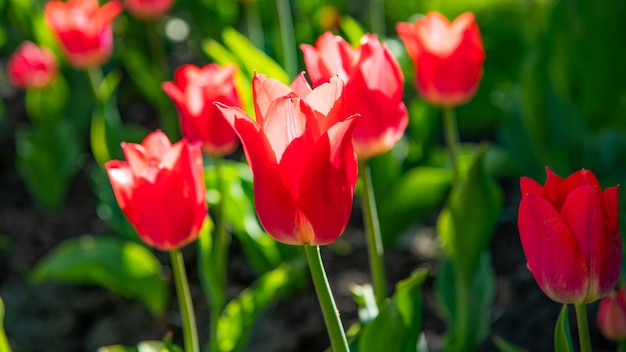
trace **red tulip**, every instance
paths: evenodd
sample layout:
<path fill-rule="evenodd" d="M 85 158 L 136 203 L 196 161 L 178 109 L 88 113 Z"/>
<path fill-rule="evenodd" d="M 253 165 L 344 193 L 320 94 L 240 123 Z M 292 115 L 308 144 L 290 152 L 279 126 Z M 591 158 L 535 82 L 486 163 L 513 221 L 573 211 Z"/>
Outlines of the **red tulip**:
<path fill-rule="evenodd" d="M 351 213 L 353 192 L 357 176 L 357 162 L 351 142 L 351 135 L 356 119 L 346 114 L 343 108 L 343 81 L 335 78 L 311 91 L 303 75 L 299 75 L 289 87 L 273 79 L 255 74 L 253 85 L 256 121 L 240 109 L 220 104 L 216 104 L 239 135 L 254 176 L 254 198 L 258 216 L 266 231 L 280 242 L 299 245 L 322 245 L 331 243 L 345 230 Z"/>
<path fill-rule="evenodd" d="M 621 285 L 617 291 L 611 291 L 608 296 L 602 299 L 599 308 L 597 318 L 598 326 L 600 331 L 607 339 L 618 342 L 621 341 L 626 340 L 626 287 Z"/>
<path fill-rule="evenodd" d="M 431 12 L 414 23 L 398 23 L 396 28 L 399 35 L 403 41 L 416 69 L 416 88 L 423 98 L 433 104 L 444 106 L 454 106 L 463 104 L 470 100 L 474 95 L 483 72 L 482 64 L 485 58 L 484 51 L 479 29 L 472 13 L 465 13 L 456 18 L 452 24 L 441 13 Z"/>
<path fill-rule="evenodd" d="M 203 174 L 202 153 L 198 144 L 190 144 L 184 139 L 172 145 L 166 135 L 159 130 L 147 136 L 141 144 L 123 143 L 122 147 L 126 161 L 113 160 L 106 163 L 105 167 L 112 185 L 118 204 L 126 216 L 133 225 L 144 242 L 157 249 L 167 251 L 179 248 L 195 240 L 198 235 L 207 213 L 206 196 Z"/>
<path fill-rule="evenodd" d="M 116 0 L 111 1 L 100 7 L 97 0 L 70 0 L 66 3 L 54 0 L 47 3 L 44 10 L 46 21 L 56 35 L 68 61 L 74 68 L 83 69 L 104 64 L 110 58 L 113 48 L 112 21 L 123 9 L 122 4 Z"/>
<path fill-rule="evenodd" d="M 170 9 L 173 4 L 174 0 L 124 0 L 124 3 L 129 12 L 134 16 L 140 19 L 155 19 L 160 17 L 166 14 Z"/>
<path fill-rule="evenodd" d="M 236 90 L 233 77 L 237 69 L 233 64 L 220 67 L 216 64 L 210 64 L 201 68 L 188 64 L 178 68 L 175 73 L 174 82 L 164 82 L 162 88 L 174 102 L 179 114 L 182 133 L 189 140 L 193 142 L 198 141 L 202 142 L 204 151 L 211 155 L 224 155 L 232 153 L 239 143 L 234 130 L 213 103 L 219 102 L 232 106 L 241 106 L 241 102 Z"/>
<path fill-rule="evenodd" d="M 16 50 L 7 63 L 7 73 L 10 83 L 15 86 L 22 89 L 37 88 L 42 88 L 50 84 L 56 76 L 58 72 L 57 60 L 53 53 L 47 48 L 38 46 L 31 41 L 26 41 L 18 46 Z"/>
<path fill-rule="evenodd" d="M 364 35 L 358 48 L 354 48 L 342 38 L 327 32 L 317 40 L 315 47 L 305 44 L 301 45 L 308 74 L 316 87 L 337 75 L 345 81 L 345 102 L 347 113 L 360 115 L 353 134 L 354 148 L 359 158 L 367 159 L 390 150 L 402 136 L 408 124 L 408 116 L 406 107 L 403 102 L 403 75 L 398 63 L 384 44 L 380 43 L 375 35 Z"/>
<path fill-rule="evenodd" d="M 590 303 L 607 295 L 617 282 L 620 270 L 622 246 L 618 223 L 618 186 L 608 188 L 603 192 L 593 172 L 584 169 L 574 173 L 564 180 L 547 168 L 547 181 L 543 187 L 530 178 L 522 177 L 520 182 L 522 195 L 518 217 L 518 225 L 521 241 L 527 260 L 527 264 L 535 279 L 546 295 L 555 301 L 563 303 Z"/>

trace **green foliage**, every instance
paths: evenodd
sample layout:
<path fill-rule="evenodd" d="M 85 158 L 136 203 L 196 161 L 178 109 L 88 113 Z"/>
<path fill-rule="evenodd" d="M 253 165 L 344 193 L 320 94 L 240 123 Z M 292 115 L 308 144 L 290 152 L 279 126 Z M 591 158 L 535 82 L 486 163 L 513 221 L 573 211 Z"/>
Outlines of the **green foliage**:
<path fill-rule="evenodd" d="M 556 323 L 554 335 L 554 345 L 555 351 L 564 352 L 573 352 L 574 350 L 570 329 L 569 325 L 568 310 L 568 305 L 564 304 Z"/>
<path fill-rule="evenodd" d="M 264 274 L 251 286 L 242 291 L 238 296 L 227 304 L 222 315 L 218 321 L 218 341 L 219 351 L 243 351 L 247 345 L 248 339 L 251 333 L 251 328 L 268 306 L 287 294 L 302 287 L 306 283 L 307 269 L 302 257 L 293 261 L 283 263 L 278 267 Z"/>
<path fill-rule="evenodd" d="M 145 247 L 135 243 L 122 241 L 114 237 L 108 236 L 93 236 L 87 235 L 77 238 L 73 238 L 65 241 L 51 251 L 36 265 L 31 274 L 31 282 L 38 283 L 49 281 L 58 281 L 72 283 L 98 285 L 109 289 L 129 298 L 137 299 L 145 303 L 153 314 L 163 314 L 169 301 L 169 287 L 162 275 L 162 267 L 157 258 Z"/>
<path fill-rule="evenodd" d="M 163 342 L 159 341 L 142 341 L 138 343 L 136 347 L 129 347 L 120 345 L 104 346 L 99 348 L 96 352 L 183 352 L 182 348 L 174 345 L 167 340 Z"/>
<path fill-rule="evenodd" d="M 507 341 L 501 337 L 496 335 L 492 339 L 493 342 L 496 346 L 500 352 L 525 352 L 526 350 L 508 341 Z"/>
<path fill-rule="evenodd" d="M 385 306 L 381 309 L 380 313 L 376 318 L 363 328 L 362 334 L 358 341 L 358 352 L 394 351 L 403 352 L 413 352 L 417 350 L 419 334 L 422 328 L 422 301 L 421 288 L 428 275 L 427 270 L 417 269 L 408 278 L 401 281 L 396 285 L 395 294 Z"/>

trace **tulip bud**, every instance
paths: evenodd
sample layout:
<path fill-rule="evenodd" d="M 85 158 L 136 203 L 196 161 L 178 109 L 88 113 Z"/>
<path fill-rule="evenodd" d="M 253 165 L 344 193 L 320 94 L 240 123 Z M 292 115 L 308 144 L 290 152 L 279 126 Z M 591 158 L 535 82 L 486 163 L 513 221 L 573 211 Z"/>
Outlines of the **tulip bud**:
<path fill-rule="evenodd" d="M 528 267 L 540 287 L 548 297 L 557 302 L 579 304 L 592 302 L 607 295 L 615 285 L 618 279 L 621 265 L 622 245 L 618 222 L 618 186 L 610 187 L 603 192 L 595 176 L 591 171 L 583 169 L 563 179 L 546 167 L 548 177 L 543 187 L 533 180 L 523 176 L 520 182 L 522 197 L 519 207 L 518 220 L 518 228 Z"/>
<path fill-rule="evenodd" d="M 626 340 L 626 286 L 621 285 L 617 291 L 611 291 L 600 303 L 597 318 L 598 326 L 600 331 L 607 339 L 618 342 Z"/>
<path fill-rule="evenodd" d="M 396 28 L 399 35 L 406 47 L 408 54 L 414 62 L 416 73 L 415 83 L 417 90 L 423 98 L 432 104 L 443 106 L 455 106 L 463 104 L 470 100 L 474 95 L 483 72 L 482 64 L 485 58 L 484 51 L 479 29 L 472 13 L 465 13 L 457 17 L 452 24 L 441 13 L 431 12 L 414 23 L 398 23 Z"/>
<path fill-rule="evenodd" d="M 130 13 L 137 18 L 147 20 L 156 19 L 164 15 L 169 11 L 173 4 L 174 0 L 124 0 L 124 4 Z"/>
<path fill-rule="evenodd" d="M 12 85 L 21 89 L 40 88 L 48 86 L 58 73 L 58 68 L 56 59 L 54 55 L 48 48 L 39 47 L 31 41 L 26 41 L 18 46 L 16 50 L 7 63 L 7 71 L 8 77 Z"/>
<path fill-rule="evenodd" d="M 100 7 L 97 0 L 70 0 L 66 2 L 54 0 L 47 3 L 44 10 L 46 21 L 56 36 L 70 65 L 77 69 L 86 69 L 90 67 L 101 65 L 108 61 L 112 53 L 113 45 L 112 21 L 123 9 L 122 5 L 118 0 L 113 0 Z"/>

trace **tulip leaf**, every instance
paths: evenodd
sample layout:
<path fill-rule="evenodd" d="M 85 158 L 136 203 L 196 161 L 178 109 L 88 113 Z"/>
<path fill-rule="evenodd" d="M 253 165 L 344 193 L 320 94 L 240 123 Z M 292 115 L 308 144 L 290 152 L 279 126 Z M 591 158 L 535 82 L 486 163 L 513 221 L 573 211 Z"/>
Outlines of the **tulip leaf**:
<path fill-rule="evenodd" d="M 69 97 L 69 88 L 67 83 L 63 76 L 59 75 L 46 87 L 38 89 L 30 89 L 26 91 L 25 100 L 25 106 L 28 116 L 35 121 L 49 126 L 55 124 L 62 115 Z"/>
<path fill-rule="evenodd" d="M 428 275 L 427 271 L 423 269 L 417 269 L 407 278 L 397 283 L 395 290 L 395 294 L 381 310 L 376 318 L 364 327 L 358 342 L 358 352 L 394 351 L 403 352 L 415 352 L 418 345 L 419 333 L 422 327 L 422 301 L 421 288 Z"/>
<path fill-rule="evenodd" d="M 172 344 L 168 341 L 163 342 L 159 341 L 141 341 L 134 347 L 130 347 L 119 345 L 104 346 L 99 348 L 96 352 L 183 352 L 182 348 L 179 347 Z"/>
<path fill-rule="evenodd" d="M 466 178 L 453 188 L 449 196 L 446 206 L 442 209 L 437 222 L 437 230 L 442 240 L 444 248 L 452 260 L 456 262 L 463 272 L 465 276 L 470 277 L 477 267 L 483 251 L 489 242 L 494 231 L 503 205 L 503 198 L 502 191 L 497 183 L 484 171 L 483 162 L 487 148 L 485 144 L 478 152 L 474 158 Z"/>
<path fill-rule="evenodd" d="M 379 213 L 384 244 L 390 244 L 404 231 L 425 216 L 431 211 L 444 202 L 450 186 L 452 176 L 449 170 L 439 168 L 422 166 L 412 169 L 399 178 L 385 196 L 380 199 Z"/>
<path fill-rule="evenodd" d="M 56 209 L 61 205 L 65 198 L 69 183 L 76 172 L 81 152 L 81 147 L 78 136 L 71 126 L 62 121 L 54 126 L 35 125 L 31 127 L 19 126 L 15 134 L 17 156 L 16 160 L 17 168 L 28 189 L 38 203 L 48 209 Z"/>
<path fill-rule="evenodd" d="M 352 17 L 347 15 L 343 15 L 340 22 L 340 26 L 348 41 L 351 45 L 355 47 L 359 45 L 362 37 L 365 33 L 363 26 L 359 23 Z"/>
<path fill-rule="evenodd" d="M 1 298 L 0 299 L 0 351 L 5 352 L 10 352 L 11 350 L 9 345 L 8 340 L 4 331 L 3 325 L 4 319 L 4 304 Z"/>
<path fill-rule="evenodd" d="M 252 326 L 269 305 L 287 294 L 304 286 L 307 281 L 307 270 L 304 259 L 300 258 L 293 261 L 284 263 L 278 267 L 262 275 L 254 284 L 243 291 L 234 299 L 228 303 L 218 321 L 218 350 L 223 352 L 238 351 L 244 351 L 252 331 Z"/>
<path fill-rule="evenodd" d="M 354 284 L 349 287 L 353 299 L 359 308 L 358 307 L 359 320 L 362 324 L 366 325 L 367 324 L 378 316 L 379 312 L 378 306 L 377 306 L 374 293 L 373 288 L 371 284 L 358 285 Z"/>
<path fill-rule="evenodd" d="M 554 337 L 555 351 L 564 352 L 573 352 L 574 350 L 570 329 L 569 325 L 568 310 L 568 305 L 564 304 L 562 309 L 559 315 L 556 323 Z"/>
<path fill-rule="evenodd" d="M 169 301 L 169 287 L 167 283 L 162 277 L 162 266 L 152 252 L 145 247 L 135 243 L 123 241 L 113 236 L 96 236 L 87 235 L 66 240 L 50 252 L 36 265 L 31 274 L 31 278 L 34 283 L 39 283 L 47 281 L 57 281 L 80 284 L 93 284 L 107 288 L 129 298 L 137 299 L 145 303 L 153 314 L 162 314 L 165 310 Z"/>
<path fill-rule="evenodd" d="M 469 277 L 461 276 L 465 275 L 450 258 L 445 258 L 436 277 L 436 291 L 445 319 L 448 324 L 448 330 L 445 341 L 446 345 L 450 350 L 459 351 L 466 351 L 476 350 L 480 342 L 486 338 L 490 328 L 490 322 L 489 311 L 495 296 L 495 274 L 491 262 L 490 252 L 486 249 L 482 254 L 477 270 Z"/>

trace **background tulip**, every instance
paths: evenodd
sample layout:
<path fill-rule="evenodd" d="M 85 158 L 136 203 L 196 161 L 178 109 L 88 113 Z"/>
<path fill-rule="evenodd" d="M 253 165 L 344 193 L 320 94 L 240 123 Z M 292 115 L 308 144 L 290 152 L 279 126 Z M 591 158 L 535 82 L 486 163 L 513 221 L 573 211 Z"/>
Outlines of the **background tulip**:
<path fill-rule="evenodd" d="M 172 145 L 166 135 L 159 130 L 147 136 L 141 144 L 126 143 L 122 144 L 126 161 L 113 160 L 106 163 L 105 167 L 118 203 L 123 212 L 133 225 L 144 242 L 162 251 L 177 249 L 195 240 L 197 237 L 207 213 L 206 194 L 203 176 L 202 154 L 199 145 L 189 143 L 184 139 Z"/>
<path fill-rule="evenodd" d="M 600 303 L 597 318 L 598 327 L 600 331 L 607 339 L 618 342 L 621 341 L 626 340 L 626 286 L 621 285 L 617 291 L 611 291 Z"/>
<path fill-rule="evenodd" d="M 351 135 L 356 119 L 348 116 L 343 108 L 343 82 L 337 77 L 311 91 L 302 74 L 297 77 L 291 87 L 259 74 L 253 78 L 253 86 L 256 121 L 240 109 L 217 103 L 223 114 L 239 135 L 254 176 L 254 197 L 258 217 L 268 233 L 281 243 L 323 245 L 333 242 L 344 231 L 350 217 L 353 193 L 357 175 L 357 162 L 351 142 Z"/>
<path fill-rule="evenodd" d="M 203 143 L 203 148 L 206 153 L 212 155 L 225 155 L 234 151 L 238 144 L 236 133 L 213 103 L 220 102 L 230 106 L 241 107 L 241 102 L 235 87 L 233 76 L 238 68 L 232 64 L 221 67 L 216 64 L 210 64 L 201 68 L 188 64 L 180 67 L 176 70 L 173 82 L 166 82 L 162 84 L 163 89 L 171 98 L 175 104 L 179 114 L 182 133 L 191 142 L 199 141 Z"/>
<path fill-rule="evenodd" d="M 423 98 L 432 104 L 444 106 L 457 106 L 465 103 L 473 97 L 477 89 L 483 71 L 482 66 L 485 56 L 479 29 L 472 13 L 464 13 L 458 17 L 451 23 L 441 13 L 431 12 L 414 23 L 397 23 L 397 31 L 414 63 L 416 74 L 416 88 Z"/>
<path fill-rule="evenodd" d="M 518 224 L 522 246 L 528 262 L 527 264 L 535 279 L 546 295 L 557 302 L 568 303 L 589 303 L 606 296 L 615 285 L 619 276 L 621 261 L 621 239 L 618 227 L 618 186 L 607 188 L 603 193 L 596 178 L 592 172 L 584 169 L 574 173 L 564 180 L 547 168 L 547 181 L 543 187 L 531 179 L 522 176 L 521 183 L 522 199 L 519 207 Z"/>
<path fill-rule="evenodd" d="M 83 69 L 104 64 L 110 58 L 113 47 L 113 38 L 111 22 L 123 9 L 122 4 L 116 0 L 108 2 L 100 7 L 97 0 L 72 0 L 65 2 L 53 0 L 47 3 L 44 10 L 46 21 L 57 37 L 68 61 L 74 68 Z"/>
<path fill-rule="evenodd" d="M 57 61 L 54 55 L 48 48 L 40 47 L 29 41 L 24 41 L 16 50 L 7 63 L 7 75 L 12 85 L 21 89 L 36 88 L 41 88 L 47 86 L 54 79 L 58 72 L 58 68 Z"/>
<path fill-rule="evenodd" d="M 173 4 L 174 0 L 124 0 L 124 5 L 132 15 L 138 18 L 143 19 L 155 19 L 160 17 L 167 13 L 170 9 Z"/>
<path fill-rule="evenodd" d="M 327 32 L 316 41 L 315 47 L 305 44 L 301 45 L 308 74 L 314 86 L 322 84 L 337 74 L 345 83 L 345 105 L 348 114 L 360 114 L 359 118 L 353 134 L 354 148 L 360 159 L 367 159 L 390 150 L 402 136 L 408 124 L 408 113 L 402 100 L 404 78 L 398 63 L 385 45 L 379 42 L 376 35 L 364 35 L 359 46 L 354 48 L 342 38 Z"/>

